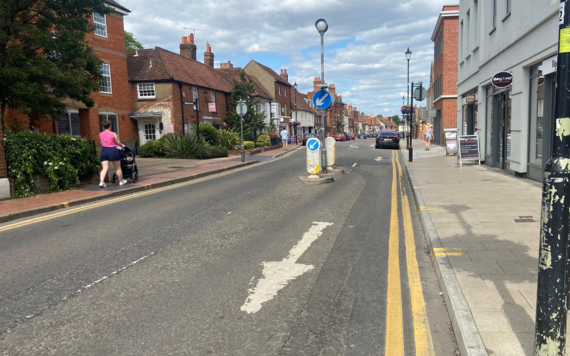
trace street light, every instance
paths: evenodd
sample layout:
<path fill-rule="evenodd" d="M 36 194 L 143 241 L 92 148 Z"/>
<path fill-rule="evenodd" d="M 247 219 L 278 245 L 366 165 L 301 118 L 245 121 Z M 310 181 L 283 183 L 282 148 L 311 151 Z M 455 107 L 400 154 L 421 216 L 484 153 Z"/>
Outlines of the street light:
<path fill-rule="evenodd" d="M 405 55 L 407 60 L 407 93 L 411 92 L 410 91 L 409 83 L 409 65 L 412 53 L 408 47 L 406 53 L 405 51 Z M 408 149 L 411 145 L 411 133 L 408 139 Z M 407 94 L 407 104 L 409 108 L 409 97 Z M 408 118 L 407 122 L 409 122 L 409 119 L 410 117 L 408 113 Z"/>
<path fill-rule="evenodd" d="M 294 83 L 295 95 L 294 99 L 295 103 L 295 120 L 297 123 L 297 105 L 296 98 L 297 88 L 297 84 L 296 82 Z M 297 127 L 295 124 L 295 138 L 296 146 L 298 143 L 298 136 L 297 131 Z"/>
<path fill-rule="evenodd" d="M 325 84 L 324 71 L 324 33 L 328 30 L 328 26 L 327 22 L 323 19 L 316 20 L 315 26 L 321 37 L 321 84 L 318 86 L 322 89 L 329 87 Z M 326 118 L 324 110 L 321 110 L 322 124 L 322 160 L 321 165 L 326 171 L 326 156 L 325 143 L 326 135 L 325 131 L 326 125 Z"/>

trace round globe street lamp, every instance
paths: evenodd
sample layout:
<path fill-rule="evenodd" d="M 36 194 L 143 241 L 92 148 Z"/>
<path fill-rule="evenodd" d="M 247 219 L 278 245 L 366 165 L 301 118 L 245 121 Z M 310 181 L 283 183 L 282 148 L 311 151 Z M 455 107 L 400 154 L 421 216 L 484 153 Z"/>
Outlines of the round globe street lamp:
<path fill-rule="evenodd" d="M 321 37 L 321 84 L 318 86 L 322 89 L 329 87 L 325 84 L 324 71 L 324 34 L 328 29 L 328 25 L 325 19 L 320 19 L 316 21 L 315 26 Z M 326 155 L 325 144 L 326 135 L 325 131 L 326 125 L 326 120 L 325 111 L 321 109 L 322 127 L 322 150 L 321 167 L 327 167 L 326 160 Z"/>
<path fill-rule="evenodd" d="M 412 53 L 408 47 L 406 53 L 405 51 L 405 55 L 407 60 L 407 92 L 408 94 L 410 92 L 409 83 L 409 65 Z M 410 147 L 411 143 L 411 134 L 408 139 L 408 148 Z M 408 105 L 409 107 L 409 97 L 407 93 L 407 106 Z"/>

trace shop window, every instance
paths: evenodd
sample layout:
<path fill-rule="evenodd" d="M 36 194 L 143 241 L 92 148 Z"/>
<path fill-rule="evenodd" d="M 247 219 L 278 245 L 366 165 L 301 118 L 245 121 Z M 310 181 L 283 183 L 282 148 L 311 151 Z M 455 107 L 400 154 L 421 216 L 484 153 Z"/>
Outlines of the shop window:
<path fill-rule="evenodd" d="M 155 88 L 155 84 L 153 83 L 141 83 L 139 84 L 138 85 L 138 98 L 141 99 L 152 99 L 156 98 Z"/>
<path fill-rule="evenodd" d="M 536 66 L 532 68 L 530 73 L 531 77 L 530 82 L 530 116 L 529 139 L 529 163 L 539 165 L 542 169 L 543 159 L 543 151 L 542 153 L 544 132 L 543 133 L 544 123 L 544 118 L 545 98 L 544 93 L 545 87 L 541 67 Z"/>
<path fill-rule="evenodd" d="M 491 157 L 492 153 L 492 145 L 493 123 L 493 90 L 491 85 L 486 88 L 486 155 Z"/>
<path fill-rule="evenodd" d="M 107 120 L 111 121 L 112 125 L 111 131 L 115 132 L 118 136 L 119 132 L 118 123 L 118 117 L 116 114 L 112 113 L 101 113 L 99 114 L 99 118 L 100 130 L 101 132 L 105 130 L 103 126 L 103 121 Z"/>
<path fill-rule="evenodd" d="M 94 29 L 95 35 L 107 38 L 107 32 L 106 15 L 97 13 L 93 13 L 94 27 Z"/>
<path fill-rule="evenodd" d="M 58 132 L 60 135 L 65 134 L 69 134 L 75 136 L 80 136 L 80 122 L 78 113 L 69 112 L 60 115 L 58 123 Z"/>
<path fill-rule="evenodd" d="M 146 124 L 145 127 L 145 137 L 146 141 L 151 141 L 156 139 L 156 135 L 155 126 L 154 124 Z"/>

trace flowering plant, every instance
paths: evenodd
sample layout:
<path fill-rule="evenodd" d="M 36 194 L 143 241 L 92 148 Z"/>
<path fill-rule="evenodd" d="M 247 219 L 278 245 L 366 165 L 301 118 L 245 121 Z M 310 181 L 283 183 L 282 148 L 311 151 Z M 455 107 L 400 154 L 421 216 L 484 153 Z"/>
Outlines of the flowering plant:
<path fill-rule="evenodd" d="M 401 107 L 401 113 L 404 114 L 408 114 L 415 113 L 416 109 L 416 106 L 412 107 L 412 110 L 410 110 L 410 106 L 404 106 L 406 105 L 402 106 Z"/>

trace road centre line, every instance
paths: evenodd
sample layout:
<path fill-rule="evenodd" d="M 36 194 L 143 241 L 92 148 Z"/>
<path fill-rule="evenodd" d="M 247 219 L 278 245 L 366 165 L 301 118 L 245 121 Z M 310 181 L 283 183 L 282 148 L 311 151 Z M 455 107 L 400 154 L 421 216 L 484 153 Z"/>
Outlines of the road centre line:
<path fill-rule="evenodd" d="M 191 185 L 225 176 L 270 163 L 277 161 L 289 156 L 295 151 L 291 151 L 285 155 L 260 163 L 213 175 L 185 182 L 145 191 L 107 200 L 92 204 L 58 212 L 44 216 L 15 223 L 0 227 L 0 232 L 6 231 L 61 217 L 84 211 L 93 209 L 136 198 L 158 193 Z"/>
<path fill-rule="evenodd" d="M 403 333 L 403 320 L 399 255 L 399 235 L 397 177 L 397 172 L 394 152 L 392 152 L 392 170 L 393 174 L 392 183 L 391 216 L 390 224 L 389 245 L 388 274 L 387 306 L 386 323 L 386 337 L 384 354 L 392 356 L 404 356 Z"/>
<path fill-rule="evenodd" d="M 423 295 L 421 280 L 417 259 L 416 252 L 412 221 L 408 198 L 406 194 L 401 166 L 397 154 L 396 159 L 400 181 L 400 189 L 402 205 L 403 222 L 405 235 L 405 244 L 407 268 L 411 300 L 416 355 L 421 356 L 434 356 L 433 342 L 431 336 Z"/>
<path fill-rule="evenodd" d="M 356 163 L 355 163 L 351 166 L 354 167 L 358 164 Z"/>

